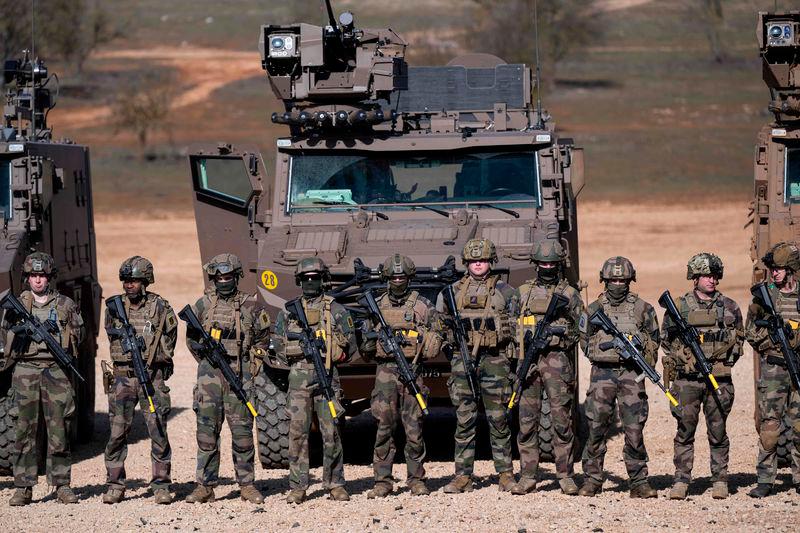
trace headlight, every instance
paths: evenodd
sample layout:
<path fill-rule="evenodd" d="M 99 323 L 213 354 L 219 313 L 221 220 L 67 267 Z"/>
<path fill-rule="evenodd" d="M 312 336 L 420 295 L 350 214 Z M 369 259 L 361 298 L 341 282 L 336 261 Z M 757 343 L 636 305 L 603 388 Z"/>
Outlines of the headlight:
<path fill-rule="evenodd" d="M 274 35 L 270 37 L 269 44 L 269 56 L 275 58 L 283 58 L 294 57 L 298 54 L 296 48 L 297 36 L 290 34 L 286 34 L 282 35 Z"/>
<path fill-rule="evenodd" d="M 284 48 L 285 42 L 284 38 L 280 37 L 273 37 L 270 45 L 273 50 L 280 50 Z M 778 36 L 782 35 L 781 34 L 781 30 L 778 26 Z"/>
<path fill-rule="evenodd" d="M 778 39 L 782 37 L 783 35 L 783 28 L 779 25 L 774 25 L 770 27 L 769 32 L 769 36 L 774 39 Z"/>
<path fill-rule="evenodd" d="M 773 21 L 766 26 L 767 34 L 768 46 L 775 47 L 788 47 L 796 45 L 795 38 L 796 27 L 794 21 Z"/>

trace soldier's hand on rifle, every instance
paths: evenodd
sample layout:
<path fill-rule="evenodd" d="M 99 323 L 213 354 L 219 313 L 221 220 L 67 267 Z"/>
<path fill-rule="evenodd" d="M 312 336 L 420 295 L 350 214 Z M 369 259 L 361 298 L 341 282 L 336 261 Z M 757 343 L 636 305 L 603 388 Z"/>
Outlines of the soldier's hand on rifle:
<path fill-rule="evenodd" d="M 43 325 L 49 333 L 54 334 L 56 334 L 60 332 L 59 327 L 57 322 L 53 319 L 49 319 L 45 321 L 44 321 Z"/>
<path fill-rule="evenodd" d="M 174 371 L 174 362 L 170 361 L 170 362 L 164 364 L 162 368 L 162 374 L 163 378 L 165 381 L 167 380 L 173 375 Z"/>

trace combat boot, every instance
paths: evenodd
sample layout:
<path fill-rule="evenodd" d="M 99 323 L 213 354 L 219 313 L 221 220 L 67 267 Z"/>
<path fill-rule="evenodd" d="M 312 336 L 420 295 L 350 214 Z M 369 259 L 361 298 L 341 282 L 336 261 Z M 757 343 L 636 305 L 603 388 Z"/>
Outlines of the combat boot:
<path fill-rule="evenodd" d="M 338 486 L 330 489 L 330 499 L 337 501 L 350 501 L 350 496 L 344 487 Z"/>
<path fill-rule="evenodd" d="M 419 479 L 415 479 L 408 482 L 408 484 L 411 494 L 415 496 L 420 496 L 429 495 L 430 491 L 426 484 L 424 480 Z"/>
<path fill-rule="evenodd" d="M 115 488 L 109 488 L 103 496 L 102 501 L 105 504 L 115 504 L 119 503 L 123 500 L 125 492 L 123 489 Z"/>
<path fill-rule="evenodd" d="M 724 499 L 728 498 L 729 494 L 728 483 L 725 481 L 717 481 L 713 483 L 712 490 L 712 498 L 717 499 Z"/>
<path fill-rule="evenodd" d="M 60 485 L 56 490 L 56 495 L 58 503 L 67 504 L 74 504 L 78 503 L 78 498 L 69 485 Z"/>
<path fill-rule="evenodd" d="M 292 489 L 289 493 L 286 499 L 287 503 L 294 504 L 299 504 L 303 502 L 306 498 L 306 491 L 298 489 Z"/>
<path fill-rule="evenodd" d="M 688 491 L 688 484 L 684 482 L 675 482 L 672 487 L 669 494 L 669 499 L 674 500 L 682 500 L 686 499 Z"/>
<path fill-rule="evenodd" d="M 30 504 L 32 501 L 32 487 L 22 487 L 17 489 L 9 501 L 9 506 L 22 506 Z"/>
<path fill-rule="evenodd" d="M 156 504 L 167 505 L 172 503 L 173 499 L 168 489 L 164 488 L 158 488 L 154 490 L 154 500 Z"/>
<path fill-rule="evenodd" d="M 188 503 L 210 503 L 215 501 L 215 496 L 213 488 L 200 484 L 198 484 L 192 492 L 186 497 L 185 501 Z"/>
<path fill-rule="evenodd" d="M 516 485 L 511 491 L 512 494 L 517 495 L 522 495 L 536 491 L 536 487 L 537 483 L 535 479 L 530 477 L 522 476 Z"/>
<path fill-rule="evenodd" d="M 376 482 L 373 488 L 367 494 L 367 499 L 383 498 L 388 496 L 393 492 L 393 488 L 392 483 L 386 482 Z"/>
<path fill-rule="evenodd" d="M 577 486 L 573 478 L 569 477 L 566 477 L 559 480 L 559 485 L 563 494 L 571 496 L 577 495 L 579 491 Z"/>
<path fill-rule="evenodd" d="M 471 492 L 474 488 L 471 476 L 465 475 L 458 475 L 451 480 L 443 489 L 444 493 L 453 494 L 467 492 Z"/>
<path fill-rule="evenodd" d="M 513 490 L 516 486 L 516 481 L 512 472 L 506 472 L 500 473 L 498 483 L 498 487 L 499 491 L 504 492 L 508 492 Z"/>
<path fill-rule="evenodd" d="M 602 491 L 602 484 L 598 484 L 592 481 L 588 480 L 583 483 L 583 484 L 578 492 L 579 496 L 593 497 Z"/>
<path fill-rule="evenodd" d="M 753 498 L 763 498 L 769 496 L 771 492 L 772 488 L 772 484 L 768 483 L 758 483 L 756 487 L 749 492 L 748 495 Z"/>
<path fill-rule="evenodd" d="M 240 487 L 240 495 L 241 499 L 250 503 L 257 504 L 261 504 L 264 502 L 264 498 L 260 491 L 256 488 L 254 484 L 248 484 Z"/>
<path fill-rule="evenodd" d="M 630 497 L 633 498 L 643 498 L 641 499 L 657 498 L 657 491 L 650 485 L 648 481 L 645 482 L 634 487 L 630 489 Z"/>

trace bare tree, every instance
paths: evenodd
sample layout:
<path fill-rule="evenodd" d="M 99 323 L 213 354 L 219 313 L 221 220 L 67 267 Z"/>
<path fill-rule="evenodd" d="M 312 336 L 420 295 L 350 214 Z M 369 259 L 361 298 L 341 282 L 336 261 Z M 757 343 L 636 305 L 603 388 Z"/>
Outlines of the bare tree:
<path fill-rule="evenodd" d="M 18 56 L 23 48 L 29 48 L 31 41 L 31 29 L 30 8 L 26 3 L 15 0 L 0 0 L 0 41 L 0 58 L 4 61 Z"/>
<path fill-rule="evenodd" d="M 159 130 L 165 132 L 169 135 L 171 126 L 169 119 L 170 114 L 175 97 L 174 80 L 169 76 L 162 74 L 150 74 L 135 83 L 131 84 L 120 90 L 112 107 L 114 118 L 114 134 L 126 131 L 134 134 L 139 145 L 141 156 L 145 159 L 149 141 L 153 133 Z"/>
<path fill-rule="evenodd" d="M 725 63 L 729 58 L 723 37 L 726 23 L 722 0 L 684 0 L 684 4 L 689 12 L 688 20 L 693 21 L 698 28 L 701 28 L 708 41 L 710 54 L 713 60 L 718 63 Z"/>

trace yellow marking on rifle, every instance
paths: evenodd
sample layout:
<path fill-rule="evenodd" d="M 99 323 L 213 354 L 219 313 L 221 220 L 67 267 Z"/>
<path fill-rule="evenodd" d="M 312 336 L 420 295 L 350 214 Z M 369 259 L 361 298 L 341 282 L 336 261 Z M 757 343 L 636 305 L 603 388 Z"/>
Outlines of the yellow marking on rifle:
<path fill-rule="evenodd" d="M 515 403 L 516 395 L 517 395 L 516 391 L 512 393 L 512 396 L 508 404 L 508 409 L 512 409 Z"/>
<path fill-rule="evenodd" d="M 708 378 L 712 385 L 714 390 L 717 390 L 719 387 L 717 382 L 716 379 L 713 374 L 709 374 L 708 377 Z"/>
<path fill-rule="evenodd" d="M 153 401 L 153 399 L 149 396 L 148 395 L 149 406 L 149 410 L 151 413 L 155 413 L 155 407 Z"/>
<path fill-rule="evenodd" d="M 791 328 L 791 329 L 796 330 L 799 328 L 800 328 L 800 322 L 793 320 L 790 319 L 786 321 Z"/>
<path fill-rule="evenodd" d="M 667 397 L 670 401 L 673 406 L 676 407 L 678 406 L 678 402 L 676 398 L 668 391 L 665 392 L 665 393 Z"/>
<path fill-rule="evenodd" d="M 250 401 L 248 401 L 247 400 L 246 405 L 254 418 L 257 417 L 257 413 Z"/>
<path fill-rule="evenodd" d="M 221 338 L 221 333 L 222 333 L 221 329 L 216 328 L 212 328 L 210 334 L 210 335 L 214 340 L 219 341 Z"/>
<path fill-rule="evenodd" d="M 416 393 L 416 398 L 422 410 L 425 411 L 427 408 L 424 399 L 421 394 L 422 393 Z"/>
<path fill-rule="evenodd" d="M 328 401 L 328 405 L 331 415 L 335 421 L 338 417 L 338 416 L 336 412 L 335 406 L 333 401 Z"/>

